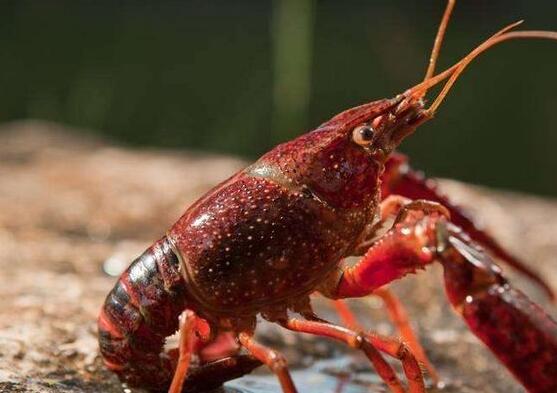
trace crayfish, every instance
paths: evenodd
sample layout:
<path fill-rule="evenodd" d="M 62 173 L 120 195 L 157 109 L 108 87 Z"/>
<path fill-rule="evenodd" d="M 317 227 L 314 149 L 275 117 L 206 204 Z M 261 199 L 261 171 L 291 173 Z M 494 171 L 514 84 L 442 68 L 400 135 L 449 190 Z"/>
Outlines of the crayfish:
<path fill-rule="evenodd" d="M 455 81 L 473 59 L 495 44 L 511 39 L 538 38 L 557 40 L 557 32 L 535 31 L 512 31 L 520 21 L 494 34 L 452 67 L 434 76 L 435 65 L 454 2 L 449 1 L 439 28 L 424 81 L 392 98 L 377 100 L 344 111 L 304 135 L 276 147 L 213 189 L 190 207 L 168 231 L 129 266 L 108 296 L 98 319 L 100 349 L 105 365 L 129 385 L 174 393 L 212 388 L 265 364 L 275 373 L 285 393 L 297 392 L 284 356 L 254 339 L 257 315 L 290 330 L 334 339 L 364 353 L 391 392 L 425 392 L 421 361 L 436 379 L 435 372 L 406 321 L 399 319 L 403 340 L 381 336 L 365 330 L 333 324 L 315 315 L 309 297 L 316 292 L 334 301 L 345 322 L 354 317 L 341 299 L 378 295 L 388 300 L 391 314 L 403 313 L 400 302 L 384 286 L 437 261 L 443 266 L 446 292 L 456 311 L 525 388 L 532 392 L 557 392 L 557 323 L 521 292 L 511 287 L 491 256 L 509 264 L 539 283 L 554 300 L 554 292 L 535 272 L 503 249 L 493 237 L 481 230 L 429 182 L 410 168 L 406 158 L 395 150 L 403 140 L 434 115 Z M 165 338 L 180 330 L 178 353 L 164 350 Z M 399 359 L 407 381 L 403 384 L 383 355 Z M 424 98 L 430 87 L 446 81 L 438 96 L 427 109 Z M 353 255 L 362 257 L 355 265 L 346 265 L 344 259 Z"/>

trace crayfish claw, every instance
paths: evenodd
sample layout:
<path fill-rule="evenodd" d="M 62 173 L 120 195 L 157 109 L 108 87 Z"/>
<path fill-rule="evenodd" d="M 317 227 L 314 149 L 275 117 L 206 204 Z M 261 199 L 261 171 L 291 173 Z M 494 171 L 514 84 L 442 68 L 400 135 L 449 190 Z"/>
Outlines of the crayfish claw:
<path fill-rule="evenodd" d="M 449 246 L 440 254 L 444 268 L 445 287 L 449 300 L 468 325 L 471 330 L 500 360 L 529 391 L 542 393 L 557 392 L 557 323 L 541 308 L 520 291 L 512 288 L 502 275 L 501 270 L 486 253 L 467 239 L 449 233 L 447 240 Z"/>

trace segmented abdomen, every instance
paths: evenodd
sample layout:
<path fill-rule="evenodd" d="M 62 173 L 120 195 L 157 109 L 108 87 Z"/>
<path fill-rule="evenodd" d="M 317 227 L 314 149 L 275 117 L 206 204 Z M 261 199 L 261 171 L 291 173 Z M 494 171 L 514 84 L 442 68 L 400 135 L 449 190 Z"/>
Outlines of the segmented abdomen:
<path fill-rule="evenodd" d="M 163 351 L 165 338 L 174 333 L 178 327 L 178 317 L 187 305 L 187 295 L 185 283 L 179 271 L 179 261 L 170 247 L 169 241 L 164 237 L 153 245 L 137 258 L 123 274 L 107 297 L 98 319 L 100 352 L 107 367 L 118 374 L 122 380 L 133 386 L 138 386 L 151 389 L 166 389 L 172 377 L 173 367 L 171 360 Z"/>

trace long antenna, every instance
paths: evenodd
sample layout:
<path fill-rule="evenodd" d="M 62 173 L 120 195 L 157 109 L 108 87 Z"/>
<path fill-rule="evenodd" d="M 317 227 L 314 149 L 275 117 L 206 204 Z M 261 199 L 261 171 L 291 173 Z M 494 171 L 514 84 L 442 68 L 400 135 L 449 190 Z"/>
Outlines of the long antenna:
<path fill-rule="evenodd" d="M 442 19 L 439 26 L 430 57 L 428 67 L 424 79 L 424 81 L 431 78 L 434 74 L 437 61 L 446 31 L 456 0 L 448 0 Z"/>
<path fill-rule="evenodd" d="M 487 39 L 464 58 L 446 70 L 410 88 L 404 92 L 405 97 L 412 96 L 415 98 L 420 98 L 427 93 L 428 90 L 442 81 L 448 78 L 455 73 L 459 66 L 461 66 L 463 60 L 473 53 L 478 55 L 486 49 L 486 48 L 481 49 L 486 43 L 493 39 L 502 35 L 512 29 L 523 23 L 524 21 L 520 20 L 505 27 L 498 31 Z"/>
<path fill-rule="evenodd" d="M 517 39 L 539 38 L 546 39 L 557 40 L 557 32 L 545 31 L 516 31 L 514 32 L 509 32 L 490 38 L 479 46 L 460 61 L 457 63 L 457 67 L 448 80 L 441 91 L 432 104 L 426 111 L 426 114 L 433 115 L 448 93 L 460 75 L 468 65 L 471 62 L 479 55 L 486 50 L 497 44 L 508 40 Z"/>

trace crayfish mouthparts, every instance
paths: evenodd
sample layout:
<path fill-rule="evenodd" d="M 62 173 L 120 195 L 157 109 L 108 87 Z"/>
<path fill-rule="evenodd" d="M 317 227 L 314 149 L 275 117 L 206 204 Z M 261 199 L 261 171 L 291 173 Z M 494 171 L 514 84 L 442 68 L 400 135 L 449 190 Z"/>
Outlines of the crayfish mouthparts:
<path fill-rule="evenodd" d="M 371 121 L 371 125 L 377 133 L 378 144 L 382 147 L 383 151 L 388 154 L 392 152 L 402 141 L 406 137 L 414 132 L 416 128 L 431 118 L 429 114 L 424 108 L 424 99 L 421 97 L 417 98 L 401 94 L 393 98 L 394 105 L 390 110 L 376 117 Z"/>

